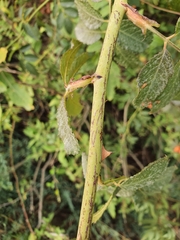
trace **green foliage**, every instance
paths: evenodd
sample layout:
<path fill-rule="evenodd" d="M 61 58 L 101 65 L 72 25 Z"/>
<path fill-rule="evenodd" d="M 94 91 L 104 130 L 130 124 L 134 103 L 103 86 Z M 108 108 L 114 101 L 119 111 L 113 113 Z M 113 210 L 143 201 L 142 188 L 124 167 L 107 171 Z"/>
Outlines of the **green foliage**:
<path fill-rule="evenodd" d="M 0 235 L 3 240 L 14 239 L 68 239 L 76 235 L 84 181 L 80 160 L 81 154 L 74 156 L 66 155 L 62 141 L 58 136 L 58 129 L 56 116 L 58 107 L 67 86 L 71 78 L 79 79 L 85 75 L 92 75 L 96 68 L 108 22 L 110 9 L 107 1 L 94 2 L 72 1 L 26 1 L 22 0 L 12 1 L 7 0 L 0 3 L 0 112 L 0 221 Z M 104 187 L 104 191 L 97 191 L 95 210 L 103 209 L 100 214 L 101 218 L 92 228 L 92 239 L 100 239 L 167 239 L 171 240 L 178 237 L 180 217 L 179 211 L 180 205 L 179 169 L 180 155 L 180 136 L 179 102 L 171 101 L 177 99 L 180 91 L 179 86 L 180 73 L 179 54 L 168 45 L 163 49 L 162 41 L 157 40 L 149 30 L 145 37 L 140 29 L 127 20 L 123 20 L 120 28 L 112 63 L 106 93 L 107 97 L 103 135 L 103 146 L 114 153 L 102 162 L 101 178 L 107 180 L 112 184 Z M 93 86 L 91 85 L 82 90 L 78 90 L 66 98 L 67 122 L 73 129 L 74 135 L 78 140 L 81 151 L 88 152 L 91 113 L 92 93 Z M 136 1 L 129 1 L 129 4 L 135 5 L 151 18 L 161 23 L 160 32 L 168 36 L 174 34 L 174 28 L 177 35 L 171 40 L 179 46 L 179 19 L 174 15 L 166 13 L 166 19 L 163 12 Z M 179 1 L 148 1 L 163 8 L 179 11 Z M 23 210 L 20 195 L 23 201 L 26 212 L 34 233 L 30 233 Z M 128 179 L 118 184 L 117 179 L 124 174 L 128 168 Z M 135 97 L 134 103 L 138 108 L 143 105 L 143 109 L 136 111 L 132 103 Z M 147 107 L 151 108 L 154 115 L 150 115 Z M 167 158 L 165 154 L 170 159 L 169 166 Z M 136 81 L 137 76 L 139 95 Z M 64 129 L 63 122 L 60 127 Z"/>
<path fill-rule="evenodd" d="M 174 70 L 173 62 L 171 56 L 168 51 L 164 51 L 159 53 L 155 56 L 144 66 L 139 75 L 137 80 L 140 91 L 134 102 L 135 105 L 138 106 L 145 107 L 149 107 L 154 113 L 154 103 L 156 103 L 156 110 L 158 110 L 158 104 L 162 102 L 160 99 L 161 99 L 161 94 L 164 93 L 164 89 L 167 88 L 166 93 L 167 99 L 171 100 L 173 98 L 169 96 L 175 96 L 176 94 L 175 90 L 173 87 L 171 92 L 167 87 L 168 83 L 168 81 L 171 81 L 168 86 L 172 85 L 171 77 L 175 79 L 174 81 L 176 82 L 180 79 L 176 78 L 177 74 L 177 69 L 176 71 L 176 75 L 172 77 Z M 161 104 L 161 106 L 163 106 L 167 104 L 167 100 L 166 99 L 166 104 Z M 169 91 L 171 95 L 167 95 Z"/>
<path fill-rule="evenodd" d="M 69 83 L 70 79 L 72 79 L 81 67 L 88 59 L 88 55 L 85 51 L 85 53 L 80 53 L 81 47 L 82 47 L 82 43 L 75 41 L 74 40 L 73 47 L 65 53 L 61 59 L 60 68 L 61 75 L 65 85 Z"/>

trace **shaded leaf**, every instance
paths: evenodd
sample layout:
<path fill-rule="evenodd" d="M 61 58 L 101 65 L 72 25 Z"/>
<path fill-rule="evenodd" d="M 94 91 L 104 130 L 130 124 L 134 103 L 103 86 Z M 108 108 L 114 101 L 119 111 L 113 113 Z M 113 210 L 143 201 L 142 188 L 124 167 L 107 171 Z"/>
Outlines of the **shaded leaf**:
<path fill-rule="evenodd" d="M 24 23 L 23 26 L 25 32 L 32 38 L 36 40 L 38 40 L 40 36 L 38 27 L 36 26 L 38 25 L 31 26 L 30 24 L 26 23 Z"/>
<path fill-rule="evenodd" d="M 6 85 L 8 89 L 6 92 L 6 93 L 13 103 L 14 104 L 18 106 L 23 107 L 28 111 L 32 110 L 34 108 L 33 105 L 33 100 L 29 92 L 28 92 L 26 87 L 22 85 L 16 83 L 12 75 L 8 73 L 1 72 L 0 75 L 0 81 L 1 81 Z"/>
<path fill-rule="evenodd" d="M 63 81 L 66 86 L 70 80 L 71 79 L 73 78 L 76 73 L 81 67 L 88 59 L 88 53 L 85 52 L 81 54 L 79 50 L 81 49 L 82 45 L 83 44 L 77 41 L 74 41 L 74 43 L 73 47 L 66 52 L 65 53 L 62 57 L 60 63 L 60 70 Z"/>
<path fill-rule="evenodd" d="M 61 2 L 61 6 L 64 8 L 68 8 L 74 6 L 75 5 L 73 0 L 72 1 L 62 0 Z"/>
<path fill-rule="evenodd" d="M 68 116 L 75 116 L 79 115 L 82 110 L 82 105 L 80 103 L 80 95 L 76 92 L 72 93 L 74 94 L 70 94 L 66 101 L 66 109 L 68 113 Z"/>
<path fill-rule="evenodd" d="M 68 123 L 68 117 L 67 112 L 65 106 L 65 100 L 66 99 L 62 98 L 60 104 L 58 108 L 57 114 L 58 130 L 59 135 L 62 140 L 64 144 L 65 151 L 67 154 L 71 154 L 74 155 L 78 154 L 79 151 L 79 149 L 80 151 L 78 142 L 73 133 L 71 128 L 70 127 Z"/>
<path fill-rule="evenodd" d="M 174 72 L 172 76 L 168 81 L 168 82 L 163 92 L 157 97 L 152 105 L 151 113 L 152 111 L 152 113 L 157 111 L 168 104 L 171 101 L 180 93 L 180 60 L 176 65 L 174 69 Z"/>
<path fill-rule="evenodd" d="M 4 62 L 6 60 L 7 52 L 8 54 L 7 48 L 3 47 L 1 48 L 0 49 L 0 63 Z"/>
<path fill-rule="evenodd" d="M 131 68 L 135 68 L 133 67 L 137 66 L 138 62 L 139 62 L 138 55 L 137 53 L 127 50 L 123 48 L 118 44 L 116 44 L 116 48 L 115 52 L 116 54 L 114 58 L 114 59 L 119 65 Z"/>
<path fill-rule="evenodd" d="M 88 29 L 84 24 L 83 22 L 80 22 L 76 25 L 75 30 L 76 38 L 81 42 L 88 45 L 92 44 L 97 41 L 101 38 L 101 34 L 92 30 Z"/>
<path fill-rule="evenodd" d="M 26 70 L 32 74 L 36 76 L 38 75 L 38 73 L 34 65 L 28 62 L 25 64 L 25 66 Z"/>
<path fill-rule="evenodd" d="M 100 27 L 101 26 L 101 22 L 103 21 L 100 14 L 87 2 L 79 0 L 76 0 L 75 2 L 77 6 L 79 15 L 80 18 L 86 27 L 90 29 L 96 29 Z"/>
<path fill-rule="evenodd" d="M 30 62 L 34 62 L 38 60 L 38 57 L 32 54 L 28 54 L 24 55 L 25 60 Z"/>
<path fill-rule="evenodd" d="M 1 165 L 0 172 L 0 177 L 1 175 L 0 182 L 0 190 L 4 189 L 5 190 L 12 190 L 13 188 L 11 180 L 10 182 L 9 169 L 7 165 L 7 161 L 0 152 L 0 167 Z"/>
<path fill-rule="evenodd" d="M 76 9 L 74 8 L 68 7 L 70 8 L 65 9 L 65 14 L 69 16 L 71 18 L 76 18 L 78 15 L 78 13 Z"/>
<path fill-rule="evenodd" d="M 64 21 L 64 26 L 68 34 L 71 34 L 73 29 L 73 25 L 72 22 L 69 18 L 65 18 Z"/>
<path fill-rule="evenodd" d="M 153 37 L 152 33 L 149 30 L 146 35 L 146 36 L 143 35 L 141 29 L 136 26 L 131 22 L 128 20 L 123 20 L 121 26 L 120 31 L 118 37 L 118 43 L 122 48 L 135 52 L 143 52 L 149 45 L 152 41 Z"/>
<path fill-rule="evenodd" d="M 140 89 L 138 96 L 136 97 L 134 101 L 134 105 L 137 107 L 147 107 L 151 109 L 158 96 L 163 92 L 167 85 L 169 80 L 173 73 L 173 62 L 171 56 L 167 50 L 163 50 L 163 51 L 154 56 L 142 69 L 139 75 L 137 80 L 138 84 L 138 86 Z"/>

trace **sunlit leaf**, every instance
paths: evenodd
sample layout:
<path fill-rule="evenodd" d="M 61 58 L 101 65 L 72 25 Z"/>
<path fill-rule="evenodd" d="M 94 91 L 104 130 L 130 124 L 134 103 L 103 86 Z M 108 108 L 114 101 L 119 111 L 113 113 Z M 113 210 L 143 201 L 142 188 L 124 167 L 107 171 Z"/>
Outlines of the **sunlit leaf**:
<path fill-rule="evenodd" d="M 180 6 L 179 1 L 175 0 L 169 0 L 168 2 L 167 0 L 168 6 L 168 8 L 169 6 L 171 10 L 172 8 L 172 10 L 180 12 Z"/>
<path fill-rule="evenodd" d="M 73 47 L 66 52 L 65 53 L 62 57 L 60 63 L 60 69 L 61 75 L 63 79 L 64 84 L 67 85 L 68 83 L 74 76 L 81 67 L 88 59 L 89 58 L 88 53 L 84 52 L 85 53 L 80 53 L 79 49 L 80 50 L 83 44 L 77 41 L 74 41 L 74 43 Z"/>
<path fill-rule="evenodd" d="M 80 18 L 86 27 L 90 29 L 96 29 L 100 27 L 102 19 L 100 14 L 87 2 L 79 0 L 76 0 L 75 2 L 77 6 L 79 15 Z"/>
<path fill-rule="evenodd" d="M 65 14 L 69 17 L 72 18 L 76 18 L 78 15 L 78 13 L 76 9 L 74 8 L 68 7 L 70 8 L 66 8 L 65 10 Z"/>
<path fill-rule="evenodd" d="M 100 209 L 101 210 L 99 210 L 95 213 L 93 215 L 92 223 L 96 223 L 102 216 L 104 212 L 105 212 L 108 207 L 110 203 L 113 198 L 113 195 L 111 195 L 109 199 Z"/>
<path fill-rule="evenodd" d="M 34 62 L 38 60 L 38 57 L 32 54 L 28 54 L 24 55 L 25 60 L 29 62 Z"/>
<path fill-rule="evenodd" d="M 0 93 L 2 93 L 6 91 L 7 91 L 7 89 L 6 85 L 2 82 L 0 80 Z"/>
<path fill-rule="evenodd" d="M 57 17 L 56 21 L 57 27 L 59 30 L 63 27 L 64 23 L 64 14 L 61 12 L 60 12 Z"/>
<path fill-rule="evenodd" d="M 66 109 L 68 113 L 68 116 L 75 116 L 79 115 L 82 110 L 82 105 L 80 103 L 80 95 L 76 92 L 72 93 L 74 94 L 70 94 L 66 101 Z"/>
<path fill-rule="evenodd" d="M 147 107 L 151 110 L 154 104 L 154 103 L 167 86 L 169 80 L 173 73 L 173 62 L 171 56 L 167 50 L 163 50 L 163 51 L 154 56 L 142 69 L 139 75 L 137 80 L 139 89 L 139 93 L 135 100 L 134 101 L 134 105 L 137 107 Z"/>
<path fill-rule="evenodd" d="M 28 235 L 28 240 L 36 240 L 37 238 L 35 234 L 34 233 L 30 233 L 29 237 Z"/>
<path fill-rule="evenodd" d="M 0 49 L 0 63 L 4 62 L 6 59 L 7 53 L 7 51 L 8 53 L 7 48 L 3 47 L 1 48 Z"/>
<path fill-rule="evenodd" d="M 37 76 L 38 74 L 38 73 L 35 66 L 29 62 L 28 61 L 25 65 L 27 71 L 31 73 L 33 75 Z"/>
<path fill-rule="evenodd" d="M 76 25 L 75 30 L 76 38 L 81 42 L 88 45 L 92 44 L 97 41 L 101 38 L 101 34 L 97 32 L 96 32 L 93 30 L 88 29 L 84 24 L 83 22 L 80 22 Z"/>
<path fill-rule="evenodd" d="M 123 48 L 130 51 L 137 52 L 143 52 L 149 45 L 152 41 L 152 34 L 149 30 L 146 35 L 146 36 L 143 35 L 141 29 L 136 26 L 131 22 L 128 20 L 123 20 L 121 26 L 120 31 L 118 37 L 118 44 Z"/>

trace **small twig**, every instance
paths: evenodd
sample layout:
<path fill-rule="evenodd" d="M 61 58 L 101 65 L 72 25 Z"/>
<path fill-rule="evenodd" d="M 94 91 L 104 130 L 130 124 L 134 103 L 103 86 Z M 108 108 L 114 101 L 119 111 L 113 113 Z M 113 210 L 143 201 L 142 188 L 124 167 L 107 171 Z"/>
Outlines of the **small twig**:
<path fill-rule="evenodd" d="M 120 144 L 121 149 L 120 156 L 121 161 L 122 159 L 123 174 L 127 177 L 129 173 L 128 172 L 127 165 L 126 160 L 127 162 L 127 153 L 128 153 L 126 141 L 127 141 L 127 136 L 129 135 L 130 131 L 130 127 L 132 122 L 137 115 L 139 111 L 139 109 L 137 109 L 131 116 L 127 122 L 126 124 L 126 128 L 124 134 L 123 133 L 122 138 Z"/>
<path fill-rule="evenodd" d="M 28 216 L 24 203 L 23 198 L 20 191 L 18 176 L 17 175 L 14 167 L 13 150 L 13 145 L 12 143 L 13 135 L 15 127 L 15 120 L 13 120 L 11 132 L 10 130 L 9 140 L 9 144 L 10 158 L 10 164 L 12 168 L 12 172 L 15 179 L 15 185 L 18 196 L 19 197 L 22 209 L 25 219 L 25 221 L 30 232 L 33 233 L 34 233 L 34 232 L 31 226 Z"/>
<path fill-rule="evenodd" d="M 31 15 L 28 19 L 27 22 L 29 22 L 36 14 L 39 10 L 47 4 L 50 0 L 47 0 L 43 2 L 42 3 Z"/>
<path fill-rule="evenodd" d="M 159 7 L 144 0 L 140 0 L 141 2 L 146 4 L 152 7 L 162 11 L 167 12 L 178 15 L 180 15 L 180 12 L 175 11 L 163 8 Z"/>
<path fill-rule="evenodd" d="M 52 158 L 52 154 L 51 153 L 47 162 L 46 162 L 41 171 L 41 175 L 40 188 L 39 203 L 38 214 L 38 222 L 37 227 L 38 229 L 41 225 L 42 223 L 42 219 L 43 203 L 43 198 L 44 188 L 45 176 L 45 172 L 47 168 L 48 167 L 52 165 L 57 155 L 57 154 L 56 152 Z"/>
<path fill-rule="evenodd" d="M 19 201 L 20 200 L 19 197 L 15 199 L 10 202 L 5 203 L 1 204 L 0 205 L 0 209 L 4 207 L 6 207 L 10 205 L 12 205 Z"/>
<path fill-rule="evenodd" d="M 35 187 L 35 185 L 38 174 L 42 161 L 42 160 L 41 158 L 38 162 L 37 166 L 35 170 L 34 176 L 33 177 L 33 181 L 31 186 L 32 186 L 30 189 L 30 211 L 33 212 L 34 210 L 34 194 L 33 194 Z"/>
<path fill-rule="evenodd" d="M 130 151 L 129 154 L 140 168 L 142 170 L 144 167 L 142 163 L 140 161 L 136 156 L 135 154 Z"/>

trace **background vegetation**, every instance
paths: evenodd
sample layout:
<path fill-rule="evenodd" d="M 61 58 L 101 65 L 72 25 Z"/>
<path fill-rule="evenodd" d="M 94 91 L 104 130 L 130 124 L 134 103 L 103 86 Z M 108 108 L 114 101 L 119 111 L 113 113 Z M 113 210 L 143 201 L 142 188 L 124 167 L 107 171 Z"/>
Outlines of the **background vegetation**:
<path fill-rule="evenodd" d="M 0 235 L 2 240 L 15 239 L 30 239 L 30 232 L 35 232 L 37 239 L 68 239 L 76 236 L 84 181 L 81 164 L 81 154 L 74 156 L 67 156 L 64 151 L 63 142 L 58 138 L 56 112 L 61 98 L 64 93 L 64 85 L 60 73 L 60 61 L 62 56 L 71 46 L 71 40 L 77 38 L 74 30 L 79 20 L 77 8 L 74 1 L 27 1 L 23 0 L 11 1 L 5 0 L 0 2 L 0 60 L 0 104 L 0 165 Z M 142 239 L 146 240 L 157 239 L 180 239 L 180 136 L 179 100 L 172 102 L 157 113 L 150 115 L 148 108 L 136 113 L 131 125 L 126 144 L 127 149 L 127 162 L 124 166 L 121 159 L 122 137 L 126 123 L 135 110 L 132 102 L 138 92 L 136 78 L 141 68 L 148 60 L 162 49 L 162 42 L 154 35 L 153 40 L 149 47 L 128 62 L 128 67 L 120 65 L 120 59 L 115 55 L 111 68 L 107 90 L 107 100 L 105 108 L 104 145 L 112 154 L 102 162 L 102 179 L 108 179 L 122 175 L 133 175 L 155 160 L 166 155 L 170 158 L 170 165 L 176 164 L 177 169 L 171 182 L 163 188 L 161 192 L 138 192 L 134 197 L 115 198 L 112 202 L 103 216 L 92 228 L 92 239 Z M 166 36 L 173 34 L 180 10 L 179 0 L 167 1 L 148 1 L 154 5 L 177 12 L 165 12 L 141 1 L 132 1 L 128 2 L 142 11 L 144 15 L 161 23 L 160 30 Z M 71 124 L 80 143 L 82 152 L 88 152 L 89 129 L 93 86 L 90 85 L 84 89 L 78 90 L 81 96 L 82 110 L 78 116 L 71 116 Z M 100 28 L 100 39 L 91 45 L 82 44 L 81 51 L 87 53 L 87 60 L 76 76 L 77 79 L 86 74 L 93 74 L 96 68 L 107 24 L 105 21 Z M 104 1 L 91 3 L 98 10 L 106 21 L 109 15 L 109 8 L 108 1 Z M 97 194 L 95 210 L 99 209 L 109 198 L 109 193 L 104 191 Z M 179 53 L 170 48 L 175 62 L 179 61 Z M 5 62 L 2 60 L 8 50 Z M 180 46 L 178 37 L 175 41 Z"/>

